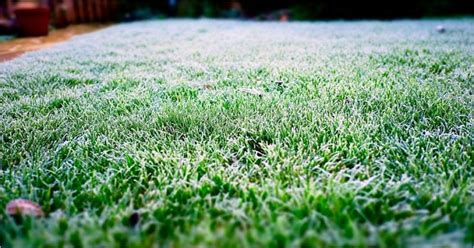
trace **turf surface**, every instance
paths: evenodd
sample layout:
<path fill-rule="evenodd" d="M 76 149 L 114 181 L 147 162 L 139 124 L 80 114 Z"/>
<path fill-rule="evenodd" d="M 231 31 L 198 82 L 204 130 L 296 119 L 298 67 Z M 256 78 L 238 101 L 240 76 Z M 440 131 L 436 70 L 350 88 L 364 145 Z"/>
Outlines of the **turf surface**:
<path fill-rule="evenodd" d="M 31 199 L 42 206 L 46 216 L 40 219 L 25 219 L 18 224 L 2 210 L 0 214 L 0 246 L 5 247 L 103 247 L 122 246 L 151 247 L 155 245 L 177 247 L 202 246 L 236 247 L 285 246 L 428 246 L 443 245 L 468 247 L 474 242 L 473 123 L 474 20 L 435 21 L 275 23 L 220 21 L 153 21 L 119 25 L 94 33 L 77 37 L 53 48 L 28 54 L 0 66 L 0 208 L 4 210 L 8 201 L 17 198 Z M 441 24 L 446 27 L 446 33 L 438 33 L 435 27 Z"/>

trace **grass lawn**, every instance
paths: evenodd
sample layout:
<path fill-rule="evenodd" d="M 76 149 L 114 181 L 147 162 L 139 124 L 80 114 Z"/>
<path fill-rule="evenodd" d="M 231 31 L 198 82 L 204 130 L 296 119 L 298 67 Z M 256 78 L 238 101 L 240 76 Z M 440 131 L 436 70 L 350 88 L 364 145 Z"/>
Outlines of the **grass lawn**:
<path fill-rule="evenodd" d="M 49 49 L 30 53 L 0 66 L 0 246 L 5 247 L 111 247 L 116 246 L 151 247 L 156 245 L 175 247 L 204 246 L 233 247 L 330 246 L 439 246 L 470 247 L 474 241 L 474 195 L 473 137 L 474 19 L 461 20 L 369 22 L 266 23 L 230 21 L 153 21 L 118 25 L 98 32 L 80 36 Z M 14 198 L 27 198 L 40 204 L 47 215 L 42 218 L 25 218 L 19 225 L 4 210 L 7 203 Z M 441 23 L 447 31 L 439 34 L 435 27 Z"/>

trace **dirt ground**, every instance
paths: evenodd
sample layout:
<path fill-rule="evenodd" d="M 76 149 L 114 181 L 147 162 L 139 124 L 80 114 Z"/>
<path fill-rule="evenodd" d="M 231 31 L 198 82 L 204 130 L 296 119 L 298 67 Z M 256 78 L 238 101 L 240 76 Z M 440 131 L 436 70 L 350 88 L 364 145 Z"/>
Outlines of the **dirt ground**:
<path fill-rule="evenodd" d="M 50 32 L 48 36 L 38 37 L 22 37 L 0 43 L 0 62 L 2 62 L 13 59 L 27 52 L 47 48 L 52 46 L 58 43 L 63 42 L 73 37 L 73 36 L 91 32 L 110 26 L 109 24 L 80 24 L 78 25 L 73 25 L 66 27 L 68 28 L 54 30 Z"/>

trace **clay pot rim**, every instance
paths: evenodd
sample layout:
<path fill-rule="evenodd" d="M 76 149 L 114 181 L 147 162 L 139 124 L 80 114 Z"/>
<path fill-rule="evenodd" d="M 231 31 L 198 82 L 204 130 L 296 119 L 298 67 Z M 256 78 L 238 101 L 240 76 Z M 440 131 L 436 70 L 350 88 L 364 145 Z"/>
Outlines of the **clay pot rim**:
<path fill-rule="evenodd" d="M 40 7 L 24 8 L 16 8 L 15 7 L 14 12 L 31 13 L 30 12 L 32 13 L 45 12 L 43 13 L 50 12 L 50 9 L 46 7 L 42 7 L 38 6 Z"/>

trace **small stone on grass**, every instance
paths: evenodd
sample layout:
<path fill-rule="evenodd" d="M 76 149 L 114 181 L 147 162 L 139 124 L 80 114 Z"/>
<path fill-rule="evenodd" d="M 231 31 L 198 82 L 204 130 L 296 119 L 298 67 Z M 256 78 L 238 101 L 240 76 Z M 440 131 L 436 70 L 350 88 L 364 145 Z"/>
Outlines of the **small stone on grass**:
<path fill-rule="evenodd" d="M 263 97 L 265 93 L 265 92 L 262 91 L 258 89 L 252 88 L 241 88 L 240 91 L 244 93 L 255 95 L 261 97 Z"/>
<path fill-rule="evenodd" d="M 438 25 L 436 28 L 437 32 L 442 33 L 443 33 L 447 30 L 446 29 L 443 25 Z"/>

